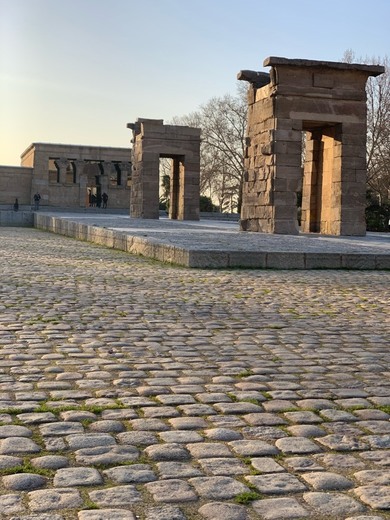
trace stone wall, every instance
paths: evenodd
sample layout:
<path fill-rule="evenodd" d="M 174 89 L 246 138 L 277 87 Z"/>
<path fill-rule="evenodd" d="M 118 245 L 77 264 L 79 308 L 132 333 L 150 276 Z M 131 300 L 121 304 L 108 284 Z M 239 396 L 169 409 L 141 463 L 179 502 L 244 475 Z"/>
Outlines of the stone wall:
<path fill-rule="evenodd" d="M 34 214 L 31 210 L 29 211 L 0 210 L 0 226 L 11 227 L 33 227 L 34 223 Z"/>
<path fill-rule="evenodd" d="M 120 148 L 52 144 L 47 143 L 33 143 L 22 155 L 22 165 L 33 165 L 33 175 L 31 189 L 32 197 L 37 191 L 41 196 L 41 205 L 49 207 L 79 208 L 88 207 L 88 189 L 97 189 L 96 181 L 99 180 L 99 191 L 107 193 L 109 197 L 108 206 L 113 209 L 128 209 L 130 204 L 130 187 L 127 183 L 127 178 L 131 171 L 130 154 L 130 149 Z M 112 182 L 119 175 L 115 169 L 119 167 L 121 174 L 121 184 L 118 185 Z"/>
<path fill-rule="evenodd" d="M 31 205 L 31 192 L 33 169 L 28 167 L 0 166 L 0 205 L 12 208 L 16 198 L 18 198 L 19 205 Z"/>

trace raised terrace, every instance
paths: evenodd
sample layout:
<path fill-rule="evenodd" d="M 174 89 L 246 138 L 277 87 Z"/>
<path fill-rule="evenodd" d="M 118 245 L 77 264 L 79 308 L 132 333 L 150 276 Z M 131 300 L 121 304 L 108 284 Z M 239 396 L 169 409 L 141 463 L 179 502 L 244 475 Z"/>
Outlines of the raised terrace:
<path fill-rule="evenodd" d="M 364 237 L 351 237 L 329 236 L 314 234 L 286 235 L 276 235 L 264 233 L 244 233 L 239 231 L 237 222 L 202 219 L 198 222 L 171 220 L 167 218 L 154 219 L 134 219 L 124 215 L 90 214 L 83 213 L 37 212 L 35 216 L 35 227 L 83 240 L 89 241 L 169 263 L 190 267 L 207 268 L 241 267 L 248 268 L 295 269 L 390 269 L 390 239 L 387 233 L 369 233 Z"/>

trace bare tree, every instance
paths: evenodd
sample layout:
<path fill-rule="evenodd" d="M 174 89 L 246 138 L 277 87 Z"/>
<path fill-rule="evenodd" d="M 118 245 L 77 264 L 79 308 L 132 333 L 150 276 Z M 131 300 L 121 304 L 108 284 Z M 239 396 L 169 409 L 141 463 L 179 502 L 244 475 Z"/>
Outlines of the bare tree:
<path fill-rule="evenodd" d="M 382 64 L 385 68 L 385 73 L 376 77 L 370 77 L 367 82 L 366 93 L 367 91 L 367 185 L 370 192 L 374 194 L 380 204 L 390 201 L 390 63 L 388 57 L 382 58 L 361 58 L 357 59 L 354 52 L 349 48 L 344 54 L 343 61 L 349 63 Z"/>
<path fill-rule="evenodd" d="M 241 204 L 242 181 L 244 169 L 245 137 L 247 112 L 246 85 L 238 83 L 238 96 L 226 95 L 220 98 L 213 98 L 208 102 L 200 107 L 199 111 L 183 117 L 174 119 L 174 124 L 182 124 L 199 127 L 202 131 L 201 138 L 201 193 L 208 196 L 217 201 L 222 211 L 232 211 L 235 207 L 239 211 Z"/>

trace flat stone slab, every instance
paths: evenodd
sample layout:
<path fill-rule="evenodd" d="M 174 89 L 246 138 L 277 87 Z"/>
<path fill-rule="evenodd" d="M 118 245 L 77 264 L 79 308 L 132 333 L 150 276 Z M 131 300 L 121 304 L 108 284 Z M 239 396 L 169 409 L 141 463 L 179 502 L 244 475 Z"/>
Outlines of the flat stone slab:
<path fill-rule="evenodd" d="M 197 496 L 189 484 L 183 480 L 177 479 L 171 479 L 169 480 L 162 480 L 145 484 L 145 488 L 152 494 L 155 501 L 158 502 L 170 503 L 181 502 L 189 502 L 197 500 Z"/>
<path fill-rule="evenodd" d="M 130 485 L 117 486 L 112 488 L 104 489 L 97 490 L 89 492 L 89 496 L 91 500 L 101 507 L 124 506 L 130 505 L 134 503 L 142 500 L 141 496 L 134 485 Z"/>
<path fill-rule="evenodd" d="M 75 467 L 70 468 L 62 468 L 56 471 L 53 481 L 53 485 L 56 487 L 70 487 L 83 486 L 100 485 L 104 482 L 99 472 L 95 468 Z"/>
<path fill-rule="evenodd" d="M 307 490 L 306 486 L 299 481 L 295 476 L 285 473 L 277 473 L 275 474 L 271 474 L 251 476 L 247 476 L 246 480 L 256 487 L 260 493 L 267 494 L 274 494 L 276 495 L 293 493 L 302 492 Z"/>
<path fill-rule="evenodd" d="M 368 486 L 362 486 L 354 489 L 354 493 L 358 496 L 360 500 L 374 509 L 383 510 L 390 510 L 390 486 L 370 485 Z"/>
<path fill-rule="evenodd" d="M 201 507 L 198 511 L 205 520 L 214 520 L 220 518 L 226 520 L 247 520 L 248 516 L 245 507 L 238 505 L 220 502 L 211 502 Z"/>
<path fill-rule="evenodd" d="M 311 516 L 310 515 L 309 511 L 305 508 L 294 498 L 273 498 L 269 499 L 258 500 L 253 502 L 253 507 L 256 512 L 260 514 L 262 519 L 267 520 L 279 520 L 300 519 Z"/>
<path fill-rule="evenodd" d="M 136 520 L 136 516 L 130 511 L 119 509 L 107 509 L 101 510 L 92 510 L 80 511 L 78 514 L 78 520 Z"/>
<path fill-rule="evenodd" d="M 321 471 L 319 472 L 307 472 L 302 474 L 301 478 L 307 482 L 315 490 L 325 491 L 338 490 L 344 490 L 352 488 L 355 485 L 350 480 L 343 476 L 332 472 Z"/>
<path fill-rule="evenodd" d="M 363 512 L 365 509 L 363 505 L 349 496 L 338 493 L 311 492 L 303 494 L 304 501 L 310 506 L 319 511 L 320 514 L 337 518 L 341 518 L 348 514 Z"/>
<path fill-rule="evenodd" d="M 60 510 L 80 507 L 84 503 L 78 490 L 72 489 L 67 489 L 58 488 L 54 489 L 48 489 L 28 492 L 29 506 L 32 512 L 44 512 L 54 510 Z"/>
<path fill-rule="evenodd" d="M 233 478 L 225 476 L 217 476 L 213 477 L 197 477 L 189 480 L 190 484 L 195 488 L 198 495 L 202 498 L 214 500 L 231 499 L 238 495 L 249 491 L 248 487 Z"/>

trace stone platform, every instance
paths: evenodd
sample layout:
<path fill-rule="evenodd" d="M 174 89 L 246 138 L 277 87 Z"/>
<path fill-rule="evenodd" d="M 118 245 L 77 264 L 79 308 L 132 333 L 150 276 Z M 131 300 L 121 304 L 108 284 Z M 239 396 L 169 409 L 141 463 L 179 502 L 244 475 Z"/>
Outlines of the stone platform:
<path fill-rule="evenodd" d="M 369 233 L 364 237 L 339 237 L 314 234 L 284 235 L 239 232 L 238 222 L 206 219 L 202 219 L 198 222 L 171 220 L 163 217 L 158 220 L 133 219 L 126 215 L 92 212 L 79 213 L 46 211 L 35 213 L 34 224 L 37 228 L 125 251 L 167 263 L 196 268 L 228 268 L 295 269 L 366 269 L 371 270 L 390 269 L 390 233 Z"/>

